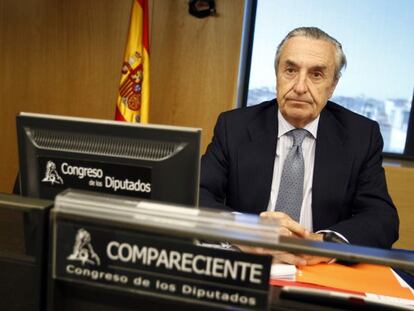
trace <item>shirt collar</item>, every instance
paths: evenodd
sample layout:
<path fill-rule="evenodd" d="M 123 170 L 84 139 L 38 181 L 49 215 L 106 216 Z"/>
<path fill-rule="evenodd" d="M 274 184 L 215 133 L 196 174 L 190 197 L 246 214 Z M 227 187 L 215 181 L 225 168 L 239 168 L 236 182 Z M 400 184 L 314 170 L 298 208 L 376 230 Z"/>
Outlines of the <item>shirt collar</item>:
<path fill-rule="evenodd" d="M 290 124 L 283 116 L 280 111 L 279 109 L 278 112 L 278 138 L 279 138 L 288 132 L 294 129 L 296 128 Z M 317 137 L 317 132 L 320 115 L 318 115 L 318 117 L 314 120 L 309 123 L 304 127 L 313 137 L 315 140 Z"/>

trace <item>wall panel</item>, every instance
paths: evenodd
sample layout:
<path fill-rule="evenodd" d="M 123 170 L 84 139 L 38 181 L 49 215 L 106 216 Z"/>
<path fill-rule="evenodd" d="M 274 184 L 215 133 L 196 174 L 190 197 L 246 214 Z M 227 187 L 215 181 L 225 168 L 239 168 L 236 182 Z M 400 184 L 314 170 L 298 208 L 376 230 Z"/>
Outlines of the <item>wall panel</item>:
<path fill-rule="evenodd" d="M 203 150 L 211 138 L 213 126 L 219 113 L 234 107 L 236 102 L 235 98 L 243 18 L 244 0 L 216 0 L 217 16 L 202 19 L 196 18 L 188 14 L 188 0 L 171 1 L 167 0 L 154 0 L 153 19 L 151 33 L 152 81 L 152 96 L 153 104 L 150 111 L 150 120 L 155 123 L 170 124 L 178 124 L 203 128 Z"/>
<path fill-rule="evenodd" d="M 413 198 L 414 184 L 414 167 L 404 167 L 386 166 L 385 169 L 388 187 L 390 194 L 398 211 L 400 219 L 400 239 L 395 243 L 394 247 L 414 250 L 414 202 Z"/>
<path fill-rule="evenodd" d="M 17 153 L 15 127 L 15 115 L 20 111 L 36 112 L 88 117 L 113 119 L 116 95 L 127 31 L 131 4 L 131 0 L 28 0 L 24 1 L 2 0 L 0 4 L 0 119 L 0 140 L 5 148 L 0 157 L 0 192 L 10 192 L 17 169 Z"/>

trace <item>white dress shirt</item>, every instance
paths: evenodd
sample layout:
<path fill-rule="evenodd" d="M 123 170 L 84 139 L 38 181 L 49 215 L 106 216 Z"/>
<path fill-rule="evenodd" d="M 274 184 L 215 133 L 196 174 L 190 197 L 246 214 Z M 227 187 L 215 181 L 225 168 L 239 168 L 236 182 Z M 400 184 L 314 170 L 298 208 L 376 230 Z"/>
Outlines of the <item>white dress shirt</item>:
<path fill-rule="evenodd" d="M 317 137 L 317 131 L 319 120 L 319 116 L 304 127 L 309 133 L 305 138 L 302 144 L 302 148 L 304 160 L 304 174 L 303 197 L 299 222 L 308 230 L 312 232 L 313 231 L 312 210 L 312 187 L 315 153 L 315 144 Z M 276 154 L 274 165 L 273 176 L 270 197 L 267 210 L 270 211 L 274 211 L 277 199 L 284 161 L 293 144 L 293 138 L 285 133 L 296 128 L 285 120 L 280 111 L 278 111 L 278 132 Z"/>

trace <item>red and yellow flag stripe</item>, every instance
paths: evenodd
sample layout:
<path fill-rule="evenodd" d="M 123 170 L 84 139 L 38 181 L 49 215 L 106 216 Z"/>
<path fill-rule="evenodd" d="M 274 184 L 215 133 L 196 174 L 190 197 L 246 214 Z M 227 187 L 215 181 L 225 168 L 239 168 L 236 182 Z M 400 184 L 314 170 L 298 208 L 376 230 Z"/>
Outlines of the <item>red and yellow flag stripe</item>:
<path fill-rule="evenodd" d="M 122 67 L 122 73 L 116 107 L 115 118 L 117 120 L 132 122 L 148 123 L 150 92 L 150 81 L 149 42 L 148 15 L 148 0 L 134 0 L 132 10 L 127 42 L 124 57 L 124 61 Z"/>

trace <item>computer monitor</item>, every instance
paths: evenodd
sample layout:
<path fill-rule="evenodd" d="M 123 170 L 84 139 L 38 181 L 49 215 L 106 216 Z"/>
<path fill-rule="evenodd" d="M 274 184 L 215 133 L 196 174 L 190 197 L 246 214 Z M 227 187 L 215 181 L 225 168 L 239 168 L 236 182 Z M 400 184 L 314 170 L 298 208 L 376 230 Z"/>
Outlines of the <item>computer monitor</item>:
<path fill-rule="evenodd" d="M 200 143 L 201 129 L 172 126 L 135 124 L 123 122 L 30 113 L 22 112 L 17 117 L 17 128 L 20 174 L 20 186 L 22 195 L 36 198 L 53 199 L 58 193 L 67 188 L 71 188 L 145 198 L 160 201 L 196 206 L 198 202 Z"/>

